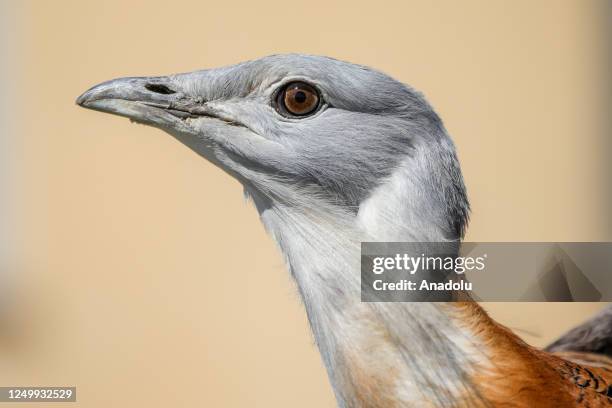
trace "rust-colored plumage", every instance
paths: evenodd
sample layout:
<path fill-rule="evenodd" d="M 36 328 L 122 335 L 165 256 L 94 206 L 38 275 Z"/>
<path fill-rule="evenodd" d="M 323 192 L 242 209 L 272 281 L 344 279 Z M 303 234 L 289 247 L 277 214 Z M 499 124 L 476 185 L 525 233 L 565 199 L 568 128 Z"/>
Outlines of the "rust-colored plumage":
<path fill-rule="evenodd" d="M 472 380 L 488 403 L 496 407 L 605 407 L 612 406 L 612 359 L 606 356 L 582 352 L 549 353 L 529 346 L 506 328 L 493 321 L 479 305 L 470 302 L 453 305 L 464 323 L 484 343 L 491 354 L 489 357 L 494 369 L 480 371 Z"/>

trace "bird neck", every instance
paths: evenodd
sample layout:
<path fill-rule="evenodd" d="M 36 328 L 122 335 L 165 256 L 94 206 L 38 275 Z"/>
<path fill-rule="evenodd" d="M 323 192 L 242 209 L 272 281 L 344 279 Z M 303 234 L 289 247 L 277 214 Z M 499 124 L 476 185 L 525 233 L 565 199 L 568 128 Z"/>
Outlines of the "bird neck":
<path fill-rule="evenodd" d="M 270 177 L 259 179 L 253 175 L 249 178 L 253 188 L 245 184 L 247 193 L 253 198 L 265 227 L 279 245 L 302 297 L 311 327 L 338 400 L 341 406 L 385 407 L 410 404 L 417 406 L 453 406 L 459 399 L 472 400 L 479 396 L 470 378 L 479 367 L 486 367 L 489 361 L 478 333 L 493 324 L 477 305 L 465 308 L 445 303 L 361 303 L 360 256 L 361 242 L 378 241 L 441 242 L 453 237 L 452 223 L 443 199 L 424 190 L 436 182 L 424 178 L 416 169 L 414 160 L 427 160 L 413 157 L 370 193 L 356 211 L 323 199 L 325 191 L 310 190 Z"/>
<path fill-rule="evenodd" d="M 355 215 L 318 203 L 307 209 L 275 204 L 260 212 L 263 223 L 279 245 L 301 294 L 315 339 L 321 353 L 340 406 L 393 406 L 391 402 L 413 403 L 418 406 L 426 401 L 438 401 L 440 405 L 471 393 L 472 387 L 468 379 L 476 363 L 483 360 L 479 350 L 479 343 L 471 332 L 462 327 L 456 316 L 455 307 L 440 303 L 361 303 L 360 298 L 360 243 L 381 236 L 364 228 L 371 222 L 380 232 L 383 228 L 370 214 L 365 222 Z M 393 240 L 413 240 L 422 238 L 413 230 L 409 237 L 401 237 L 397 228 Z M 425 238 L 432 239 L 435 230 L 429 228 Z"/>

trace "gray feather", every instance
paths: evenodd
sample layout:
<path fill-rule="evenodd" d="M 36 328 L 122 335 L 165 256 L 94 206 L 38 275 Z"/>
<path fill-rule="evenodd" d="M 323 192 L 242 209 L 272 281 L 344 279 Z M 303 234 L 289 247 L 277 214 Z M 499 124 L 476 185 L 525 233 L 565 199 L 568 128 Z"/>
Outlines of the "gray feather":
<path fill-rule="evenodd" d="M 612 357 L 612 304 L 602 310 L 596 315 L 584 323 L 570 330 L 553 343 L 546 347 L 546 350 L 551 352 L 572 351 L 588 352 L 606 355 Z"/>

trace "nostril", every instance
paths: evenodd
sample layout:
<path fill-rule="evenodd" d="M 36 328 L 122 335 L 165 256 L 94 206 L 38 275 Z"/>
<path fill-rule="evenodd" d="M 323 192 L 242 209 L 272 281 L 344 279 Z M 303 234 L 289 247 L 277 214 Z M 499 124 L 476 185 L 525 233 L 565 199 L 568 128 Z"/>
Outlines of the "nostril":
<path fill-rule="evenodd" d="M 177 92 L 162 84 L 145 84 L 145 88 L 150 91 L 153 92 L 161 94 L 166 94 L 164 95 L 173 94 Z"/>

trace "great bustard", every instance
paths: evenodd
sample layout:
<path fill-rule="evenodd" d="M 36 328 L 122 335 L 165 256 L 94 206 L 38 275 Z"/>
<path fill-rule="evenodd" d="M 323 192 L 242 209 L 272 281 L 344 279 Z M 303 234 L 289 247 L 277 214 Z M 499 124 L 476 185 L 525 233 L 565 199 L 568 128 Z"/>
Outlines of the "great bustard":
<path fill-rule="evenodd" d="M 469 207 L 454 146 L 437 114 L 420 93 L 375 70 L 325 57 L 280 54 L 232 66 L 162 77 L 119 78 L 99 85 L 79 96 L 77 103 L 83 107 L 121 115 L 168 132 L 240 181 L 257 207 L 262 221 L 279 245 L 300 290 L 315 337 L 340 407 L 453 406 L 563 407 L 576 405 L 605 406 L 611 403 L 610 362 L 603 356 L 589 368 L 532 348 L 495 322 L 475 303 L 360 303 L 359 244 L 363 241 L 399 241 L 430 242 L 460 240 L 466 224 Z"/>

